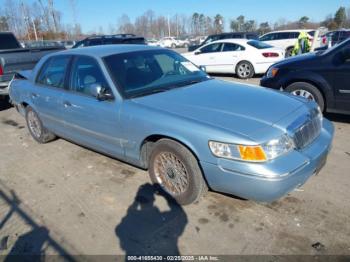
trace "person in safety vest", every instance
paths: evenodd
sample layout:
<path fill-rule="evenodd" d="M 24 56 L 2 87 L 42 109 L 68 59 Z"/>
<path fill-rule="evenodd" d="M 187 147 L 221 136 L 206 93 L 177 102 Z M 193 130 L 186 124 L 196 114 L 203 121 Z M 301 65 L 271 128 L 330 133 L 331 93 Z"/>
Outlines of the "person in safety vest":
<path fill-rule="evenodd" d="M 301 32 L 300 33 L 298 39 L 296 43 L 292 52 L 292 54 L 293 56 L 302 54 L 310 52 L 311 46 L 311 42 L 307 33 L 308 32 L 303 31 Z"/>

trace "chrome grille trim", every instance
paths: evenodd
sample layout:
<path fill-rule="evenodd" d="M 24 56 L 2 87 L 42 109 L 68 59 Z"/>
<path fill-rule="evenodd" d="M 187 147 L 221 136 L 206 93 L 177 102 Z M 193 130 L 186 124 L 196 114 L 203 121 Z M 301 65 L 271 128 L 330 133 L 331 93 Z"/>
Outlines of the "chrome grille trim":
<path fill-rule="evenodd" d="M 293 139 L 295 145 L 297 149 L 301 149 L 309 145 L 310 144 L 320 135 L 322 127 L 322 119 L 319 115 L 317 110 L 312 110 L 310 115 L 309 115 L 307 120 L 300 126 L 294 130 Z"/>

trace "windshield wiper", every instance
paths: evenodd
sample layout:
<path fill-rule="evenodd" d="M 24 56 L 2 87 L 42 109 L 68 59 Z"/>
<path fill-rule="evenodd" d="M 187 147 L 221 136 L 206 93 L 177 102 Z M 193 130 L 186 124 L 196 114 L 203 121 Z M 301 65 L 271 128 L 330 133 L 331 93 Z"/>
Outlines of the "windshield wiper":
<path fill-rule="evenodd" d="M 142 96 L 145 96 L 157 93 L 159 93 L 167 91 L 172 88 L 156 88 L 158 89 L 154 89 L 147 92 L 133 95 L 128 98 L 132 98 L 130 99 L 135 98 Z"/>

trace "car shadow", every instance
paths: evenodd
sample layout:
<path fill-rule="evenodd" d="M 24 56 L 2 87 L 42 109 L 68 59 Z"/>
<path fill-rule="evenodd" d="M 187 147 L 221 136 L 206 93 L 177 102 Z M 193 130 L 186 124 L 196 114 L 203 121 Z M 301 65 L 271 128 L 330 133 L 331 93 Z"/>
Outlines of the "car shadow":
<path fill-rule="evenodd" d="M 11 103 L 9 102 L 9 98 L 8 96 L 4 97 L 1 97 L 0 95 L 0 111 L 6 110 L 12 107 Z"/>
<path fill-rule="evenodd" d="M 30 227 L 31 230 L 17 237 L 15 243 L 9 247 L 8 241 L 9 242 L 10 235 L 2 236 L 0 240 L 0 251 L 4 251 L 7 255 L 3 257 L 3 261 L 45 261 L 46 253 L 46 249 L 49 247 L 53 249 L 64 261 L 75 261 L 75 259 L 57 242 L 49 235 L 49 231 L 47 228 L 36 223 L 32 217 L 22 208 L 20 206 L 22 202 L 13 190 L 9 190 L 0 180 L 0 199 L 9 209 L 6 214 L 0 214 L 0 234 L 5 225 L 10 222 L 13 216 L 19 217 L 24 223 Z M 10 249 L 8 253 L 6 249 Z"/>
<path fill-rule="evenodd" d="M 208 73 L 210 76 L 215 77 L 229 77 L 235 79 L 240 80 L 242 79 L 240 79 L 235 75 L 237 74 L 221 73 Z M 255 75 L 251 78 L 249 79 L 259 79 L 264 75 L 262 74 L 257 74 Z M 249 80 L 248 78 L 247 80 Z"/>
<path fill-rule="evenodd" d="M 325 113 L 324 116 L 329 120 L 333 122 L 344 123 L 350 123 L 350 115 L 343 114 L 329 113 Z"/>
<path fill-rule="evenodd" d="M 180 255 L 178 244 L 178 240 L 184 231 L 188 221 L 186 213 L 183 209 L 171 196 L 167 194 L 157 185 L 152 185 L 147 183 L 140 186 L 133 203 L 129 207 L 126 214 L 115 228 L 116 235 L 119 240 L 120 246 L 125 252 L 125 256 L 132 255 Z M 161 211 L 155 202 L 157 196 L 165 198 L 168 208 L 166 211 Z"/>

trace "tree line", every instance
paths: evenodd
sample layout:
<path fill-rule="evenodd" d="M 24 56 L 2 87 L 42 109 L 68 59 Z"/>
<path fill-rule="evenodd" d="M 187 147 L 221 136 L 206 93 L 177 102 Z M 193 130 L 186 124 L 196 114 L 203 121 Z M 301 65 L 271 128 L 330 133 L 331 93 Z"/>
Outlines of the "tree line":
<path fill-rule="evenodd" d="M 240 15 L 235 18 L 224 18 L 220 13 L 214 16 L 210 16 L 196 12 L 189 16 L 182 14 L 176 14 L 172 16 L 157 15 L 153 10 L 149 10 L 131 20 L 127 14 L 123 14 L 117 19 L 116 23 L 110 23 L 106 31 L 98 24 L 96 29 L 86 33 L 89 35 L 109 33 L 109 34 L 124 33 L 132 33 L 143 36 L 147 38 L 160 38 L 166 36 L 202 36 L 224 32 L 226 27 L 233 31 L 257 32 L 260 34 L 264 34 L 273 30 L 296 29 L 306 28 L 313 29 L 323 26 L 331 30 L 350 27 L 350 8 L 340 7 L 335 13 L 327 16 L 323 21 L 315 22 L 310 21 L 309 17 L 303 15 L 298 21 L 288 21 L 285 19 L 280 19 L 272 24 L 267 21 L 259 23 L 255 19 L 250 19 Z M 69 24 L 62 24 L 62 13 L 56 9 L 54 0 L 37 0 L 29 4 L 23 1 L 13 0 L 6 0 L 0 10 L 0 31 L 13 31 L 19 39 L 27 40 L 44 39 L 78 39 L 84 37 L 80 24 L 78 22 L 76 6 L 75 0 L 68 0 L 69 6 L 73 15 L 73 22 Z"/>

